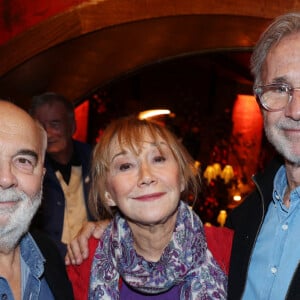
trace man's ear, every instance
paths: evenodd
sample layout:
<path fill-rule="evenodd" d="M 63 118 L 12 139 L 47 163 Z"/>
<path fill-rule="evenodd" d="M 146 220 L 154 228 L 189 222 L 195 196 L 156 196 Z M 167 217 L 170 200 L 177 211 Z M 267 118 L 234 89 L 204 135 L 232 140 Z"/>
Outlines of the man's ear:
<path fill-rule="evenodd" d="M 111 195 L 108 191 L 105 191 L 105 194 L 104 194 L 106 202 L 108 206 L 116 206 L 116 204 Z"/>

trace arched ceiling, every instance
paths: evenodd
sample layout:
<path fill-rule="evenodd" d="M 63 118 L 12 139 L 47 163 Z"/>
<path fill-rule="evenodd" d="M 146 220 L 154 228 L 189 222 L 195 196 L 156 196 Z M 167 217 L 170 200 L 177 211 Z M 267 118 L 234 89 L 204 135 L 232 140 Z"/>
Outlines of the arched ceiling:
<path fill-rule="evenodd" d="M 46 91 L 55 91 L 63 94 L 75 102 L 91 91 L 123 75 L 137 70 L 145 66 L 192 54 L 214 52 L 223 54 L 215 57 L 220 68 L 228 68 L 237 80 L 252 81 L 248 71 L 249 53 L 262 31 L 274 16 L 297 7 L 297 1 L 285 0 L 284 5 L 285 9 L 278 5 L 281 1 L 274 1 L 269 5 L 267 0 L 254 5 L 251 0 L 225 2 L 221 0 L 217 1 L 145 0 L 107 0 L 105 1 L 85 1 L 37 24 L 0 46 L 0 56 L 2 60 L 0 67 L 0 96 L 13 99 L 22 106 L 26 107 L 28 102 L 33 95 Z M 232 50 L 239 50 L 239 53 L 231 53 Z"/>

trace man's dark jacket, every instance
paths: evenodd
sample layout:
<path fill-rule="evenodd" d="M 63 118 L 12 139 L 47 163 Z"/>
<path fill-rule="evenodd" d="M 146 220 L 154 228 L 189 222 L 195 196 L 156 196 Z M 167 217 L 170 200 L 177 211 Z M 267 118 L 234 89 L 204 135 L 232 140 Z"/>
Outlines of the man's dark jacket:
<path fill-rule="evenodd" d="M 226 223 L 227 227 L 234 229 L 234 236 L 232 248 L 230 265 L 228 283 L 228 300 L 241 300 L 245 287 L 250 258 L 259 232 L 268 208 L 268 206 L 272 199 L 273 185 L 273 181 L 277 171 L 283 163 L 282 159 L 280 157 L 276 157 L 265 170 L 264 172 L 256 175 L 253 179 L 256 185 L 256 189 L 248 196 L 242 204 L 235 209 L 233 211 L 229 216 Z M 299 264 L 289 287 L 286 299 L 300 299 L 300 264 Z M 300 234 L 300 227 L 299 230 L 299 237 L 295 237 L 295 239 L 299 240 Z"/>
<path fill-rule="evenodd" d="M 55 174 L 55 171 L 51 164 L 51 161 L 46 154 L 45 165 L 46 171 L 43 183 L 43 193 L 42 204 L 33 221 L 32 228 L 36 228 L 48 234 L 56 244 L 63 258 L 66 253 L 66 245 L 61 242 L 64 221 L 65 201 L 64 193 L 60 184 Z M 82 167 L 82 174 L 84 193 L 85 201 L 89 220 L 92 220 L 89 212 L 87 203 L 90 184 L 90 166 L 92 149 L 90 145 L 77 141 L 73 141 L 74 151 Z"/>
<path fill-rule="evenodd" d="M 45 274 L 45 278 L 52 293 L 55 299 L 56 300 L 72 300 L 74 299 L 72 287 L 71 283 L 68 278 L 65 265 L 59 252 L 55 244 L 43 233 L 42 233 L 35 230 L 30 232 L 30 233 L 38 246 L 46 261 L 44 267 Z"/>

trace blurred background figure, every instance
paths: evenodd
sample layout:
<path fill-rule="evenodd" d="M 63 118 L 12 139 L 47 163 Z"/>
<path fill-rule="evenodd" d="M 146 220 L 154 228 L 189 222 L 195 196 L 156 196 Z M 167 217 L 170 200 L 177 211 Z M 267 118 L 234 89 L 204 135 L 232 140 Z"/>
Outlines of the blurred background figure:
<path fill-rule="evenodd" d="M 63 257 L 66 255 L 66 245 L 71 241 L 81 228 L 86 221 L 91 219 L 87 206 L 87 201 L 90 180 L 89 173 L 91 151 L 92 149 L 90 145 L 77 141 L 72 138 L 76 128 L 73 105 L 63 96 L 52 92 L 48 92 L 43 94 L 33 97 L 30 109 L 31 115 L 39 121 L 46 130 L 48 139 L 47 150 L 45 162 L 46 172 L 43 187 L 43 196 L 41 208 L 34 221 L 33 225 L 46 232 L 57 244 Z"/>

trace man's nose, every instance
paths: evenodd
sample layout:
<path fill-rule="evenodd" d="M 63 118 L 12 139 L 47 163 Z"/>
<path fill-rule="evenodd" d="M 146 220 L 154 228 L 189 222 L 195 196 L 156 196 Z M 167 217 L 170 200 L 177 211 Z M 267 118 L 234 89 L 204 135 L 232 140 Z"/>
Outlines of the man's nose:
<path fill-rule="evenodd" d="M 17 183 L 17 179 L 12 169 L 12 168 L 11 164 L 5 163 L 0 163 L 0 186 L 2 189 L 6 189 L 16 185 Z"/>
<path fill-rule="evenodd" d="M 294 89 L 292 94 L 292 98 L 287 105 L 285 109 L 285 116 L 289 117 L 295 120 L 300 120 L 300 88 L 296 88 L 298 89 Z"/>
<path fill-rule="evenodd" d="M 44 124 L 43 126 L 46 132 L 48 141 L 52 139 L 53 136 L 55 136 L 57 131 L 52 127 L 54 126 L 46 125 Z"/>

